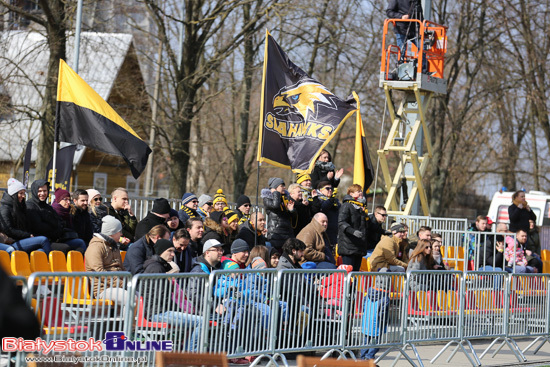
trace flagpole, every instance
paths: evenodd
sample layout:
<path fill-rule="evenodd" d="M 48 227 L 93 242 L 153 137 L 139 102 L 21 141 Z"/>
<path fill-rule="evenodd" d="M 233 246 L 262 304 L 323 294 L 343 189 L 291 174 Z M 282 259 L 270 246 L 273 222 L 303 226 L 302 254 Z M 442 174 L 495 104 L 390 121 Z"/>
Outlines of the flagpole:
<path fill-rule="evenodd" d="M 258 221 L 259 203 L 259 190 L 260 170 L 260 163 L 258 160 L 257 165 L 257 178 L 256 197 L 256 212 L 254 228 L 256 232 L 255 235 L 255 241 L 254 246 L 258 245 L 257 244 L 258 239 L 257 226 Z"/>

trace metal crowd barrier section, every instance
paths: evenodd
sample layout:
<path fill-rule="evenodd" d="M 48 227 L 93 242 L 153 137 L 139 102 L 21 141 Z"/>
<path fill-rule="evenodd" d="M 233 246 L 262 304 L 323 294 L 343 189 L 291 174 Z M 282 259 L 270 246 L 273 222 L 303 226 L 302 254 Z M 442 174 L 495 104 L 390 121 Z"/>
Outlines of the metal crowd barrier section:
<path fill-rule="evenodd" d="M 48 273 L 32 273 L 28 279 L 27 304 L 33 308 L 41 326 L 41 337 L 46 344 L 58 346 L 62 352 L 52 351 L 46 354 L 41 351 L 35 351 L 33 356 L 41 358 L 35 362 L 60 362 L 71 363 L 84 362 L 86 366 L 103 366 L 107 364 L 114 366 L 126 366 L 131 359 L 127 357 L 125 335 L 129 335 L 128 325 L 130 306 L 133 302 L 128 288 L 132 274 L 125 272 L 110 272 L 100 273 L 82 272 Z"/>
<path fill-rule="evenodd" d="M 542 281 L 544 283 L 539 286 L 545 287 L 543 294 L 546 299 L 546 304 L 544 318 L 538 321 L 543 324 L 545 328 L 544 332 L 540 335 L 521 352 L 524 354 L 533 346 L 542 340 L 542 341 L 536 349 L 535 347 L 534 354 L 535 354 L 541 349 L 544 344 L 548 342 L 550 345 L 550 296 L 548 295 L 548 291 L 550 288 L 550 280 L 548 275 L 544 275 Z M 540 324 L 536 325 L 540 328 Z"/>
<path fill-rule="evenodd" d="M 409 229 L 409 233 L 415 233 L 423 226 L 427 226 L 432 228 L 432 231 L 448 230 L 455 231 L 465 231 L 468 227 L 468 220 L 465 218 L 446 218 L 422 216 L 414 216 L 408 215 L 404 216 L 400 215 L 391 215 L 388 217 L 397 222 L 406 224 Z M 391 225 L 391 220 L 386 220 L 386 229 L 389 229 Z"/>
<path fill-rule="evenodd" d="M 214 325 L 206 329 L 204 344 L 207 352 L 213 353 L 226 352 L 228 358 L 242 358 L 249 356 L 266 355 L 273 351 L 273 340 L 270 334 L 274 328 L 280 327 L 277 322 L 280 308 L 275 292 L 277 273 L 275 269 L 258 271 L 254 270 L 216 271 L 210 275 L 209 284 L 210 293 L 205 315 Z"/>
<path fill-rule="evenodd" d="M 414 367 L 414 362 L 405 352 L 403 348 L 403 335 L 405 302 L 404 294 L 405 274 L 385 272 L 374 273 L 354 272 L 347 277 L 346 308 L 343 333 L 344 347 L 343 355 L 349 354 L 352 358 L 356 358 L 351 350 L 361 350 L 360 354 L 366 355 L 369 349 L 384 347 L 388 349 L 377 359 L 379 360 L 396 348 Z"/>
<path fill-rule="evenodd" d="M 527 360 L 515 341 L 515 338 L 548 336 L 548 309 L 549 299 L 548 295 L 549 275 L 535 274 L 510 274 L 506 290 L 508 294 L 508 302 L 498 306 L 508 308 L 505 323 L 505 335 L 501 344 L 494 352 L 493 357 L 507 344 L 521 363 Z M 493 345 L 502 338 L 496 338 L 484 352 L 483 355 L 488 352 Z"/>
<path fill-rule="evenodd" d="M 207 274 L 179 274 L 138 274 L 132 278 L 131 299 L 136 299 L 137 301 L 131 313 L 132 325 L 130 339 L 148 342 L 162 343 L 168 341 L 172 343 L 172 352 L 204 352 L 204 330 L 210 327 L 214 327 L 205 316 L 209 298 L 210 288 Z M 133 360 L 147 360 L 150 366 L 155 364 L 155 350 L 136 350 L 132 352 Z"/>
<path fill-rule="evenodd" d="M 330 352 L 343 349 L 342 329 L 344 324 L 345 282 L 346 271 L 340 270 L 281 270 L 278 274 L 277 290 L 275 299 L 280 307 L 277 320 L 272 331 L 275 343 L 274 349 L 278 354 L 309 351 Z"/>
<path fill-rule="evenodd" d="M 463 280 L 463 291 L 461 299 L 462 325 L 462 338 L 469 342 L 474 339 L 501 338 L 505 336 L 506 330 L 505 322 L 507 318 L 508 308 L 503 306 L 509 303 L 509 299 L 506 290 L 508 283 L 508 276 L 506 272 L 501 272 L 492 271 L 488 272 L 469 272 L 464 275 Z M 484 353 L 478 358 L 474 351 L 474 356 L 480 365 L 479 359 L 483 358 Z"/>

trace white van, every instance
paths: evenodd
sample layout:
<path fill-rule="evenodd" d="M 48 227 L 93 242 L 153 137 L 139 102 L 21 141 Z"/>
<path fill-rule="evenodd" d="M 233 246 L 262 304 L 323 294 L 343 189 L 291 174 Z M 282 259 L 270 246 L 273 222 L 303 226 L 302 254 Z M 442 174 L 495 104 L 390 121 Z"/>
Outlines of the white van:
<path fill-rule="evenodd" d="M 529 205 L 537 217 L 537 226 L 550 225 L 550 195 L 540 191 L 531 191 L 526 194 L 526 200 Z M 512 196 L 514 192 L 496 192 L 494 195 L 489 208 L 488 216 L 492 221 L 509 223 L 508 207 L 512 204 Z"/>

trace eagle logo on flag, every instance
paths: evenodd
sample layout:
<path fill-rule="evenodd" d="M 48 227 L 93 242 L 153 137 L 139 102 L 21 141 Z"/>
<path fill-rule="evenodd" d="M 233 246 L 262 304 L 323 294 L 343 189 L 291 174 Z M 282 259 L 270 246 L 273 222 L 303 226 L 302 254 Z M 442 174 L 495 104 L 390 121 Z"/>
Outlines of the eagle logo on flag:
<path fill-rule="evenodd" d="M 309 117 L 317 121 L 317 113 L 319 104 L 334 110 L 338 109 L 332 98 L 336 97 L 324 86 L 310 78 L 305 80 L 301 80 L 292 85 L 283 87 L 273 98 L 273 109 L 276 114 L 283 115 L 297 114 L 301 115 L 304 121 L 308 121 Z"/>

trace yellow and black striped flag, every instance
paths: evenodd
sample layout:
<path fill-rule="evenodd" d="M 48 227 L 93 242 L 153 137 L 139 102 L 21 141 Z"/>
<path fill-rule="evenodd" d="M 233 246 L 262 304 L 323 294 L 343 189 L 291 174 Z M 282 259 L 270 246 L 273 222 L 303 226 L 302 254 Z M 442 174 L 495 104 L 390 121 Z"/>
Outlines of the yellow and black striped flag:
<path fill-rule="evenodd" d="M 108 154 L 116 155 L 122 157 L 130 167 L 133 176 L 137 179 L 145 168 L 151 149 L 136 133 L 114 110 L 108 103 L 104 100 L 75 72 L 62 60 L 60 59 L 57 95 L 56 141 L 62 141 L 86 146 Z"/>

